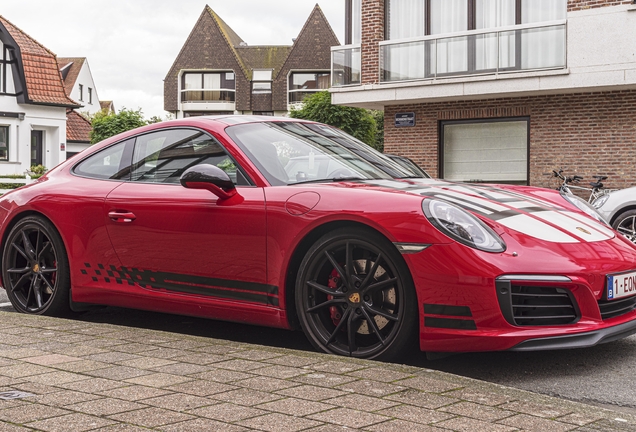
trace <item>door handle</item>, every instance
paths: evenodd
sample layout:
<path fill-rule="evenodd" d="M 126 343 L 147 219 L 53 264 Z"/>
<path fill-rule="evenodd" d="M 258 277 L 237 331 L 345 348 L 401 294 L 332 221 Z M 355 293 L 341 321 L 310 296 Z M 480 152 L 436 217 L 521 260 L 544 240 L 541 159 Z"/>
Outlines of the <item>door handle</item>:
<path fill-rule="evenodd" d="M 122 223 L 129 223 L 135 220 L 136 218 L 135 214 L 131 212 L 123 211 L 112 211 L 108 213 L 108 217 L 115 222 Z"/>

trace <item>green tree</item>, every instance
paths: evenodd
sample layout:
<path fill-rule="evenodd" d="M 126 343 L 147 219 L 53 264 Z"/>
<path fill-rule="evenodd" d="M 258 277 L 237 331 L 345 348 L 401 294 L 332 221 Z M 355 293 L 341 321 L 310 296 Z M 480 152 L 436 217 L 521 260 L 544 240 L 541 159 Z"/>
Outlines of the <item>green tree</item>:
<path fill-rule="evenodd" d="M 335 105 L 331 104 L 331 94 L 327 91 L 322 91 L 309 96 L 304 99 L 302 108 L 297 110 L 293 108 L 290 113 L 290 117 L 320 122 L 334 126 L 362 141 L 374 148 L 378 148 L 377 127 L 377 123 L 372 112 L 361 108 L 357 108 Z"/>
<path fill-rule="evenodd" d="M 102 111 L 94 115 L 91 122 L 92 126 L 92 130 L 90 135 L 91 143 L 93 144 L 120 133 L 148 124 L 148 123 L 143 117 L 141 109 L 136 110 L 130 110 L 123 108 L 117 113 L 109 113 Z"/>

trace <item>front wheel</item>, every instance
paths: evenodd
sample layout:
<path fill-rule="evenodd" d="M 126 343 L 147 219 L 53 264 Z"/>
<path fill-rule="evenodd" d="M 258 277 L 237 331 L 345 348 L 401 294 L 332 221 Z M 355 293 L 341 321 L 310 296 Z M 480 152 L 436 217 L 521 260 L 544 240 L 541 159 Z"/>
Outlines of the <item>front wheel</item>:
<path fill-rule="evenodd" d="M 615 219 L 612 225 L 614 229 L 628 238 L 631 242 L 636 243 L 636 210 L 630 210 L 622 213 Z"/>
<path fill-rule="evenodd" d="M 302 328 L 313 345 L 324 352 L 361 358 L 387 360 L 396 359 L 415 346 L 414 336 L 418 327 L 418 318 L 416 296 L 409 270 L 399 253 L 386 238 L 369 230 L 348 228 L 336 230 L 321 237 L 307 253 L 300 267 L 296 285 L 296 306 Z"/>
<path fill-rule="evenodd" d="M 68 259 L 61 237 L 53 225 L 47 220 L 38 216 L 28 216 L 17 222 L 8 235 L 2 257 L 2 278 L 7 295 L 13 306 L 19 312 L 37 315 L 64 316 L 70 312 L 69 299 L 70 281 Z"/>

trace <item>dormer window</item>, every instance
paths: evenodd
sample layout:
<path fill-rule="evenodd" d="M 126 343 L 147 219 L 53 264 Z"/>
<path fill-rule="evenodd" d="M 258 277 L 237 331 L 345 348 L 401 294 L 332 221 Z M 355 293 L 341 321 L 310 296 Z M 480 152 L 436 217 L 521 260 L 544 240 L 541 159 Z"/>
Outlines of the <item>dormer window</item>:
<path fill-rule="evenodd" d="M 253 70 L 252 81 L 252 94 L 268 94 L 272 92 L 272 72 L 271 68 L 266 70 Z"/>

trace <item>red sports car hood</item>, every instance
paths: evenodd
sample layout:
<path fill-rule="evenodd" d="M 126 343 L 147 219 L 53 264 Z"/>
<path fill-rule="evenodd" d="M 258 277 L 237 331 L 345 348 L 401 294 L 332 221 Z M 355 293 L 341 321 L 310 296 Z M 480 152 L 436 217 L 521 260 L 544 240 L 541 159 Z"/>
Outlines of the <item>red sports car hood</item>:
<path fill-rule="evenodd" d="M 522 192 L 520 187 L 498 187 L 486 185 L 455 183 L 429 179 L 410 179 L 408 180 L 378 180 L 361 182 L 367 187 L 371 187 L 440 199 L 454 204 L 484 219 L 490 220 L 493 227 L 503 227 L 545 241 L 557 243 L 571 243 L 603 241 L 616 237 L 611 229 L 580 212 L 573 211 L 555 202 L 544 199 L 535 193 L 531 194 Z M 543 190 L 528 187 L 528 192 Z M 558 193 L 554 192 L 554 199 L 561 200 Z"/>

